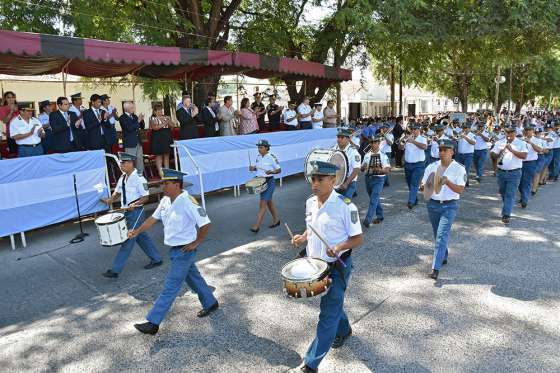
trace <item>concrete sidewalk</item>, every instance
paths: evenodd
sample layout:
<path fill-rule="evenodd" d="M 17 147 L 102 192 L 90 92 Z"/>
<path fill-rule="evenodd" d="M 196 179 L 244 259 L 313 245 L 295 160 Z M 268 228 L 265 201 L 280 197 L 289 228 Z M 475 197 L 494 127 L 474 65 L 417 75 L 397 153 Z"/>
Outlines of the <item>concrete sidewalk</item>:
<path fill-rule="evenodd" d="M 269 230 L 270 216 L 256 236 L 249 231 L 257 210 L 256 196 L 243 195 L 234 199 L 230 191 L 208 197 L 207 209 L 213 225 L 208 239 L 199 250 L 198 267 L 215 290 L 221 305 L 219 311 L 204 320 L 195 316 L 200 307 L 196 296 L 185 288 L 155 338 L 139 334 L 131 325 L 142 321 L 160 291 L 170 262 L 150 271 L 141 268 L 148 261 L 140 250 L 135 249 L 118 281 L 104 278 L 100 274 L 110 267 L 116 248 L 99 247 L 93 222 L 85 224 L 90 236 L 83 244 L 67 245 L 78 229 L 74 223 L 28 233 L 29 247 L 12 252 L 6 239 L 0 241 L 0 292 L 0 367 L 7 372 L 41 371 L 96 372 L 130 371 L 239 372 L 283 372 L 299 363 L 314 335 L 320 299 L 294 300 L 283 297 L 279 269 L 297 253 L 289 244 L 287 233 L 281 227 Z M 465 191 L 450 242 L 450 258 L 437 283 L 427 278 L 433 250 L 432 234 L 423 202 L 411 212 L 406 207 L 406 188 L 400 168 L 391 175 L 391 186 L 383 191 L 385 222 L 365 230 L 365 245 L 354 253 L 354 275 L 345 302 L 354 333 L 343 348 L 331 351 L 321 365 L 321 372 L 560 372 L 560 275 L 560 231 L 557 226 L 560 216 L 559 182 L 544 186 L 524 210 L 515 208 L 511 225 L 506 227 L 498 220 L 501 207 L 495 178 L 489 175 Z M 283 188 L 276 188 L 275 197 L 283 221 L 287 221 L 295 232 L 304 228 L 304 203 L 311 190 L 301 175 L 285 179 Z M 363 219 L 368 203 L 362 178 L 356 201 Z M 165 255 L 160 225 L 150 233 Z"/>

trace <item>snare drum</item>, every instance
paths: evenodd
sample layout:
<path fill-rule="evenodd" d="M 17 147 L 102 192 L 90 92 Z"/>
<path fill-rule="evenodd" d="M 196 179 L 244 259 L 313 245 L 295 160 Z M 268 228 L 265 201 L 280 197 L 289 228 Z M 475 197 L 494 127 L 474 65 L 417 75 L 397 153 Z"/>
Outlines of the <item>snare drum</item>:
<path fill-rule="evenodd" d="M 101 246 L 114 246 L 122 243 L 128 239 L 128 232 L 125 215 L 121 213 L 110 213 L 100 217 L 95 220 Z"/>
<path fill-rule="evenodd" d="M 312 297 L 323 293 L 330 287 L 329 266 L 327 262 L 323 260 L 315 258 L 310 258 L 306 257 L 293 260 L 283 266 L 281 273 L 283 282 L 283 289 L 285 294 L 290 297 L 301 298 Z"/>
<path fill-rule="evenodd" d="M 267 180 L 265 177 L 255 177 L 247 182 L 245 185 L 246 190 L 250 194 L 259 194 L 268 189 Z"/>
<path fill-rule="evenodd" d="M 311 169 L 311 161 L 322 161 L 334 164 L 340 168 L 336 173 L 336 179 L 334 188 L 336 189 L 343 184 L 347 177 L 347 171 L 349 167 L 348 159 L 345 153 L 339 150 L 329 149 L 315 149 L 310 152 L 307 156 L 305 160 L 304 166 L 304 170 L 305 176 L 308 182 L 311 183 L 311 178 L 309 174 L 309 170 Z"/>

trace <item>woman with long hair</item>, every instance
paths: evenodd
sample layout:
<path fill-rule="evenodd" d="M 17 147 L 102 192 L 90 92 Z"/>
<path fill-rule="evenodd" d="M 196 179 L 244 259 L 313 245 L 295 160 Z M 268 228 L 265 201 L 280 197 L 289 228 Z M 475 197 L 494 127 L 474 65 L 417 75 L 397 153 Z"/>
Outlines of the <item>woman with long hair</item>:
<path fill-rule="evenodd" d="M 12 153 L 17 153 L 17 145 L 14 140 L 10 136 L 10 132 L 9 127 L 11 120 L 19 115 L 18 106 L 15 93 L 11 91 L 6 91 L 3 96 L 2 100 L 2 104 L 0 107 L 0 120 L 5 124 L 6 132 L 5 130 L 9 151 Z"/>
<path fill-rule="evenodd" d="M 153 112 L 150 118 L 149 124 L 151 131 L 151 153 L 156 155 L 156 164 L 160 177 L 163 177 L 162 167 L 169 168 L 169 154 L 171 150 L 171 145 L 173 142 L 171 130 L 174 125 L 170 117 L 164 115 L 163 106 L 160 104 L 155 104 L 153 108 Z"/>

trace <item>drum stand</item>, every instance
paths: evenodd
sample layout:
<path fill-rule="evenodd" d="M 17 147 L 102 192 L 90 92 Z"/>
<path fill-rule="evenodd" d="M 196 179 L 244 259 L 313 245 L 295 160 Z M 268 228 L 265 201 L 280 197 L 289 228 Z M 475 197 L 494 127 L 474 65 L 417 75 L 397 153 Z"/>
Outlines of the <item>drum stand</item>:
<path fill-rule="evenodd" d="M 78 214 L 78 218 L 80 229 L 80 233 L 78 234 L 72 239 L 70 241 L 71 244 L 79 243 L 84 241 L 85 237 L 89 236 L 89 234 L 83 231 L 83 229 L 79 204 L 77 190 L 76 180 L 76 176 L 74 173 L 73 177 L 74 185 L 74 191 L 77 210 Z"/>

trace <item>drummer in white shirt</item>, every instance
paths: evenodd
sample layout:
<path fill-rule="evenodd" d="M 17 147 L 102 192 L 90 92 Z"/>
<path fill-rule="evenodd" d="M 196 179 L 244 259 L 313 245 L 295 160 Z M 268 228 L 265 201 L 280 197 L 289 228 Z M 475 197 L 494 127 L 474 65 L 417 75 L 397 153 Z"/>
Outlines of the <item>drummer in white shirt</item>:
<path fill-rule="evenodd" d="M 267 209 L 271 212 L 273 222 L 268 228 L 274 228 L 280 226 L 280 221 L 277 210 L 272 200 L 273 193 L 275 188 L 275 179 L 273 175 L 278 174 L 281 172 L 279 161 L 274 154 L 270 153 L 270 143 L 266 140 L 262 139 L 256 144 L 259 153 L 256 158 L 255 165 L 250 165 L 249 170 L 252 171 L 256 171 L 256 176 L 266 178 L 267 189 L 260 194 L 259 210 L 257 214 L 256 223 L 249 229 L 254 233 L 258 233 Z"/>
<path fill-rule="evenodd" d="M 314 129 L 323 128 L 323 119 L 324 117 L 322 109 L 322 103 L 318 102 L 314 104 L 314 109 L 312 117 L 311 116 L 313 130 Z"/>
<path fill-rule="evenodd" d="M 491 152 L 497 155 L 497 180 L 501 197 L 503 202 L 502 213 L 502 223 L 509 224 L 517 190 L 521 181 L 523 159 L 526 159 L 528 151 L 525 142 L 516 137 L 516 129 L 512 126 L 505 127 L 506 138 L 496 142 Z"/>
<path fill-rule="evenodd" d="M 543 150 L 542 142 L 534 136 L 534 130 L 535 126 L 531 124 L 526 124 L 524 130 L 524 135 L 523 139 L 527 145 L 527 157 L 523 159 L 521 180 L 519 186 L 520 198 L 519 202 L 522 208 L 526 208 L 532 187 L 532 182 L 534 177 L 537 172 L 537 163 L 539 155 Z"/>
<path fill-rule="evenodd" d="M 10 137 L 18 144 L 18 157 L 25 157 L 43 155 L 44 151 L 41 142 L 45 136 L 45 132 L 41 123 L 38 119 L 33 116 L 34 110 L 33 106 L 31 105 L 19 105 L 20 116 L 14 117 L 10 123 Z"/>
<path fill-rule="evenodd" d="M 334 189 L 338 167 L 331 163 L 320 161 L 312 161 L 309 173 L 313 195 L 306 201 L 306 229 L 303 233 L 294 236 L 292 242 L 296 247 L 307 241 L 306 255 L 310 257 L 320 258 L 331 264 L 330 277 L 332 281 L 327 293 L 321 298 L 319 320 L 316 331 L 316 336 L 306 352 L 304 359 L 304 365 L 300 367 L 302 372 L 316 372 L 320 363 L 331 348 L 339 348 L 352 333 L 349 321 L 344 309 L 344 298 L 352 270 L 352 250 L 364 243 L 357 208 L 350 200 L 338 194 Z M 328 242 L 328 247 L 311 231 L 310 225 Z M 344 266 L 337 260 L 337 256 L 346 264 Z"/>
<path fill-rule="evenodd" d="M 422 183 L 425 188 L 431 174 L 434 172 L 434 190 L 427 204 L 428 214 L 433 230 L 435 245 L 432 267 L 432 271 L 428 276 L 436 280 L 442 265 L 447 264 L 448 254 L 448 241 L 452 225 L 456 216 L 460 195 L 464 190 L 467 177 L 465 167 L 452 159 L 454 151 L 454 142 L 448 139 L 443 139 L 438 141 L 440 160 L 430 164 L 426 169 L 423 176 Z M 435 180 L 436 176 L 440 180 Z"/>

